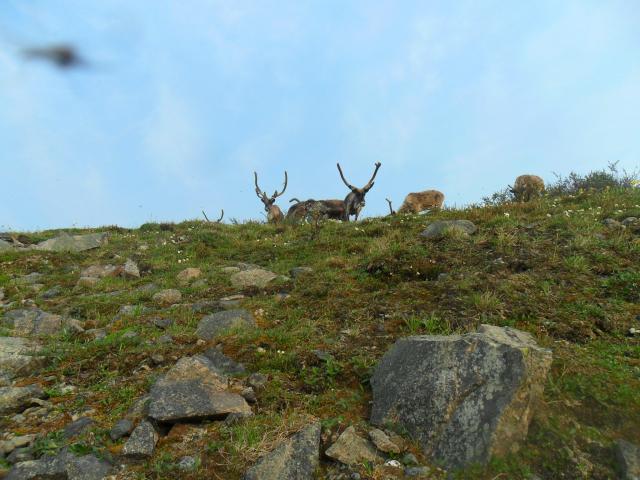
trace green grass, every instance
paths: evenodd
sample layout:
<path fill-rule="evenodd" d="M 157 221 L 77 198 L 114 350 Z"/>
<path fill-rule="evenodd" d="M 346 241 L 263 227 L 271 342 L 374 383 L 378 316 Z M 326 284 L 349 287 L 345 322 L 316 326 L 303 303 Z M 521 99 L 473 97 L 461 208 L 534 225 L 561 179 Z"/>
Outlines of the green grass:
<path fill-rule="evenodd" d="M 532 333 L 542 345 L 554 350 L 554 361 L 545 392 L 545 405 L 535 418 L 527 441 L 516 454 L 459 473 L 460 478 L 526 478 L 531 471 L 544 478 L 613 478 L 611 443 L 619 437 L 640 443 L 640 340 L 625 336 L 630 326 L 640 327 L 640 237 L 637 227 L 614 232 L 601 225 L 605 217 L 639 216 L 640 190 L 609 189 L 599 193 L 585 191 L 558 198 L 544 197 L 530 203 L 449 209 L 423 216 L 373 218 L 350 224 L 331 222 L 301 226 L 257 224 L 215 225 L 192 220 L 177 224 L 146 224 L 138 230 L 111 228 L 108 245 L 82 254 L 1 252 L 0 283 L 8 300 L 18 303 L 33 297 L 47 311 L 72 314 L 91 328 L 106 328 L 108 337 L 94 342 L 66 334 L 47 345 L 47 365 L 40 377 L 56 376 L 45 385 L 59 412 L 75 413 L 92 407 L 100 428 L 108 430 L 175 360 L 220 342 L 226 354 L 271 378 L 249 421 L 230 427 L 215 422 L 202 426 L 203 431 L 189 443 L 188 451 L 175 439 L 161 442 L 153 459 L 132 469 L 143 478 L 209 478 L 211 470 L 221 478 L 236 480 L 253 460 L 313 415 L 334 430 L 367 422 L 371 397 L 368 380 L 377 361 L 397 338 L 409 335 L 465 333 L 484 323 L 512 326 Z M 243 308 L 258 312 L 259 329 L 232 331 L 208 344 L 198 343 L 194 331 L 203 313 L 194 313 L 188 304 L 244 292 Z M 238 292 L 221 269 L 239 262 L 254 263 L 284 276 L 296 266 L 311 266 L 313 273 L 258 291 Z M 93 264 L 122 264 L 127 257 L 136 261 L 144 275 L 139 279 L 106 278 L 90 290 L 75 287 L 81 269 Z M 452 233 L 432 242 L 418 235 L 432 219 L 463 219 L 474 221 L 480 229 L 471 237 Z M 51 300 L 41 300 L 29 287 L 16 285 L 11 279 L 35 271 L 44 273 L 45 290 L 59 284 L 63 294 Z M 163 309 L 152 304 L 152 293 L 138 288 L 153 283 L 159 288 L 179 288 L 185 305 Z M 53 421 L 37 427 L 49 433 L 37 448 L 48 451 L 61 447 L 57 433 L 63 424 Z M 198 287 L 179 285 L 175 276 L 186 267 L 200 267 L 205 284 Z M 202 464 L 192 473 L 175 472 L 175 461 L 186 454 L 198 454 Z M 149 322 L 155 316 L 171 317 L 175 324 L 163 332 Z M 83 439 L 81 449 L 100 448 L 99 435 Z M 55 386 L 63 382 L 80 387 L 78 393 L 64 394 Z M 157 367 L 148 360 L 153 353 L 161 353 L 168 361 Z M 116 317 L 121 305 L 136 305 L 134 313 Z M 157 337 L 168 333 L 174 337 L 173 344 L 156 344 Z M 378 471 L 362 468 L 363 478 L 381 478 Z M 0 423 L 4 431 L 19 429 L 6 417 Z M 55 231 L 26 234 L 38 239 L 54 237 Z M 329 360 L 317 358 L 314 349 L 328 353 Z M 139 334 L 135 339 L 122 338 L 127 330 Z M 290 294 L 283 302 L 275 296 L 283 290 Z M 581 458 L 594 466 L 585 474 Z"/>

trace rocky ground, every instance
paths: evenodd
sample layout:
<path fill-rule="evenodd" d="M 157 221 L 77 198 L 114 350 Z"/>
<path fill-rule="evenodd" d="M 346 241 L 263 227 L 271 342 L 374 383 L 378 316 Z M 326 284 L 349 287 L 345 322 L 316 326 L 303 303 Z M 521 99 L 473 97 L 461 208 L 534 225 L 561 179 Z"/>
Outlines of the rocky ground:
<path fill-rule="evenodd" d="M 544 199 L 529 203 L 370 219 L 357 223 L 272 226 L 254 223 L 223 225 L 195 221 L 178 224 L 146 224 L 136 231 L 114 227 L 85 231 L 0 234 L 0 464 L 7 479 L 134 479 L 143 478 L 294 479 L 507 478 L 536 479 L 636 478 L 640 464 L 640 191 L 631 189 Z"/>

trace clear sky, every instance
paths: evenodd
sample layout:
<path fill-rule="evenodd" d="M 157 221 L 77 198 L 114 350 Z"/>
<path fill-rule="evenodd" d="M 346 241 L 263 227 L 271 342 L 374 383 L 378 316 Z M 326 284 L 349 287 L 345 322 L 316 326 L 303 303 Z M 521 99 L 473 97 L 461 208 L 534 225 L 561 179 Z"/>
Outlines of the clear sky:
<path fill-rule="evenodd" d="M 520 173 L 534 173 L 553 181 L 553 172 L 586 171 L 616 160 L 630 171 L 640 165 L 640 4 L 639 0 L 459 1 L 362 0 L 269 1 L 217 0 L 2 0 L 0 10 L 0 229 L 27 230 L 59 227 L 108 225 L 135 226 L 148 221 L 177 221 L 199 217 L 203 207 L 212 218 L 223 207 L 228 218 L 263 218 L 262 206 L 253 191 L 252 170 L 258 170 L 262 187 L 270 192 L 281 186 L 284 169 L 289 171 L 289 188 L 279 203 L 285 211 L 290 197 L 343 198 L 347 193 L 335 165 L 339 160 L 349 181 L 361 187 L 370 176 L 375 161 L 383 162 L 375 185 L 367 197 L 366 215 L 387 213 L 386 196 L 398 207 L 407 192 L 435 188 L 445 192 L 447 205 L 464 205 L 507 185 Z M 92 67 L 65 72 L 21 57 L 20 48 L 60 42 L 74 43 Z"/>

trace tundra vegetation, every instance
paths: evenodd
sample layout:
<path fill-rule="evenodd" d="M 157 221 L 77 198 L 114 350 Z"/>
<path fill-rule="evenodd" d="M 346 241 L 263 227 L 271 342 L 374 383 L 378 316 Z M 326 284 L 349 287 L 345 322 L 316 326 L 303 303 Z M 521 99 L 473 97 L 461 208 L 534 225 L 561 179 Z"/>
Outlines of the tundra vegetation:
<path fill-rule="evenodd" d="M 297 225 L 246 222 L 238 225 L 190 220 L 177 224 L 148 223 L 137 229 L 111 227 L 89 230 L 66 230 L 70 233 L 109 232 L 108 244 L 82 253 L 7 250 L 0 252 L 0 302 L 16 307 L 33 302 L 48 312 L 69 315 L 83 322 L 85 330 L 103 328 L 106 336 L 96 339 L 77 333 L 62 333 L 47 340 L 44 367 L 22 382 L 42 385 L 59 416 L 36 424 L 16 422 L 11 415 L 0 418 L 0 430 L 23 435 L 33 433 L 41 435 L 34 448 L 49 454 L 68 446 L 74 452 L 94 452 L 107 456 L 121 453 L 123 440 L 110 440 L 108 431 L 178 358 L 202 352 L 218 343 L 223 353 L 269 378 L 253 409 L 256 415 L 236 424 L 212 422 L 193 427 L 178 426 L 159 442 L 152 457 L 130 466 L 128 479 L 237 479 L 262 454 L 307 423 L 310 416 L 321 419 L 324 431 L 341 432 L 351 425 L 366 425 L 370 412 L 372 367 L 397 339 L 406 335 L 474 332 L 480 323 L 514 327 L 531 333 L 541 345 L 554 351 L 552 368 L 545 387 L 543 407 L 535 414 L 527 439 L 518 452 L 456 473 L 458 479 L 530 478 L 607 479 L 616 477 L 613 444 L 618 438 L 640 443 L 640 339 L 628 332 L 640 328 L 640 227 L 612 228 L 602 221 L 640 217 L 640 189 L 608 184 L 593 188 L 568 186 L 550 185 L 545 195 L 522 204 L 492 198 L 488 205 L 431 211 L 427 216 L 410 215 L 369 218 L 356 223 L 323 222 Z M 196 339 L 196 326 L 204 314 L 198 305 L 236 294 L 241 306 L 255 315 L 257 329 L 232 330 L 207 343 Z M 264 288 L 234 286 L 227 274 L 240 262 L 255 264 L 283 276 L 296 267 L 309 267 L 291 279 L 279 277 Z M 93 265 L 124 264 L 127 257 L 139 266 L 139 276 L 105 276 L 86 286 L 78 286 L 79 271 Z M 478 228 L 476 235 L 446 235 L 434 241 L 419 237 L 426 225 L 436 220 L 470 219 Z M 61 432 L 72 416 L 89 410 L 95 423 L 76 437 L 68 438 Z M 160 307 L 152 300 L 156 289 L 177 289 L 182 299 L 172 306 Z M 35 243 L 58 235 L 58 230 L 17 234 L 23 243 Z M 354 467 L 364 479 L 397 478 L 365 464 Z M 198 281 L 179 282 L 176 277 L 187 267 L 201 269 Z M 187 454 L 198 458 L 190 471 L 177 470 L 178 460 Z M 321 461 L 321 479 L 338 472 L 335 462 Z M 38 288 L 16 279 L 38 271 Z M 422 464 L 429 465 L 416 444 L 408 448 Z M 159 328 L 158 317 L 170 319 Z"/>

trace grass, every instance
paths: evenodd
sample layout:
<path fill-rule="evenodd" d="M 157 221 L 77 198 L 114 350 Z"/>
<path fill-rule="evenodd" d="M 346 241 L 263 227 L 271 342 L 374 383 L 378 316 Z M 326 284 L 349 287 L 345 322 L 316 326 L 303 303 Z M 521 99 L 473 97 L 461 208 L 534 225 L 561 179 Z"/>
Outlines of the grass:
<path fill-rule="evenodd" d="M 220 343 L 225 353 L 270 378 L 249 421 L 230 427 L 214 422 L 173 432 L 159 443 L 156 454 L 148 463 L 132 467 L 138 478 L 213 478 L 237 479 L 258 456 L 313 417 L 321 419 L 325 427 L 339 432 L 351 424 L 364 425 L 369 415 L 371 397 L 368 380 L 377 361 L 398 338 L 408 335 L 465 333 L 484 323 L 507 325 L 530 332 L 555 355 L 545 392 L 545 405 L 533 421 L 528 439 L 517 454 L 459 473 L 460 478 L 526 478 L 532 472 L 543 478 L 614 478 L 611 444 L 617 437 L 640 443 L 640 339 L 626 336 L 629 327 L 640 327 L 640 238 L 637 227 L 610 231 L 601 222 L 608 217 L 620 219 L 640 213 L 640 190 L 611 188 L 600 191 L 577 191 L 561 197 L 543 197 L 527 204 L 500 203 L 461 210 L 447 209 L 424 216 L 399 216 L 367 219 L 359 223 L 277 226 L 254 223 L 222 225 L 191 221 L 175 224 L 146 224 L 135 230 L 109 228 L 109 244 L 81 255 L 41 252 L 0 252 L 0 285 L 7 299 L 18 304 L 32 298 L 46 311 L 69 314 L 85 322 L 87 328 L 106 328 L 108 336 L 95 342 L 67 334 L 47 344 L 47 366 L 39 376 L 58 412 L 65 415 L 93 408 L 99 428 L 109 429 L 175 360 Z M 208 345 L 197 342 L 194 332 L 202 313 L 194 313 L 188 303 L 245 293 L 242 307 L 256 313 L 259 329 L 232 331 Z M 296 266 L 311 266 L 314 272 L 260 291 L 234 289 L 222 268 L 239 262 L 254 263 L 284 276 Z M 139 263 L 141 279 L 104 278 L 93 288 L 75 287 L 81 269 L 94 264 L 122 264 L 128 257 Z M 65 419 L 18 426 L 5 417 L 0 422 L 2 431 L 47 433 L 37 448 L 48 451 L 64 446 L 59 433 Z M 472 220 L 480 228 L 474 236 L 451 233 L 431 242 L 418 235 L 434 219 L 462 219 Z M 44 274 L 45 289 L 60 285 L 63 293 L 47 301 L 13 279 L 37 270 Z M 165 309 L 153 305 L 152 292 L 139 288 L 148 285 L 181 290 L 184 305 Z M 200 267 L 206 286 L 181 286 L 175 276 L 186 267 Z M 82 439 L 81 449 L 104 448 L 116 454 L 123 445 L 95 435 Z M 198 456 L 200 462 L 192 472 L 176 471 L 175 462 L 186 454 Z M 175 320 L 167 331 L 161 331 L 150 322 L 157 315 Z M 379 469 L 361 468 L 362 478 L 384 478 Z M 26 234 L 35 240 L 54 237 L 55 231 Z M 76 393 L 63 393 L 59 386 L 62 382 L 79 387 Z M 160 352 L 168 361 L 155 366 L 149 358 Z M 175 342 L 158 345 L 158 336 L 169 333 Z M 137 306 L 130 314 L 118 315 L 123 304 Z M 133 339 L 122 338 L 127 330 L 139 334 Z M 277 299 L 282 290 L 290 294 L 286 300 Z M 328 359 L 317 356 L 315 350 L 327 353 Z M 416 445 L 411 448 L 424 462 Z"/>

